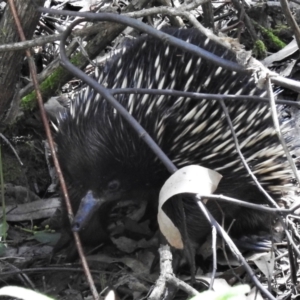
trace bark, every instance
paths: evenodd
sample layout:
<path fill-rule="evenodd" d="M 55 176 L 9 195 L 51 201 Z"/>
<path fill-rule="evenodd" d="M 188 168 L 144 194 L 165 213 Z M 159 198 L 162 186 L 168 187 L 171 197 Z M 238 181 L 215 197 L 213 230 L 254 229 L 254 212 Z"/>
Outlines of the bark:
<path fill-rule="evenodd" d="M 9 52 L 0 53 L 0 123 L 3 125 L 9 123 L 13 118 L 16 113 L 11 110 L 12 107 L 17 108 L 19 103 L 17 95 L 18 94 L 18 90 L 21 66 L 25 55 L 25 51 L 13 51 Z M 27 39 L 31 39 L 40 17 L 40 13 L 36 12 L 36 6 L 33 5 L 31 0 L 15 0 L 16 9 L 25 34 Z M 0 21 L 0 45 L 16 42 L 20 41 L 19 35 L 10 9 L 7 3 L 6 9 Z M 43 5 L 44 0 L 39 0 L 34 2 L 39 5 Z"/>

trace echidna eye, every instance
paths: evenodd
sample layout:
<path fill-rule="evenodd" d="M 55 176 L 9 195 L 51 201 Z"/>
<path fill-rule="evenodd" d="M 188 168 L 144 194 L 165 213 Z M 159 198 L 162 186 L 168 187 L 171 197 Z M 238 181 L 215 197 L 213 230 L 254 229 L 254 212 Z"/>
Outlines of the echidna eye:
<path fill-rule="evenodd" d="M 108 188 L 110 191 L 114 191 L 118 190 L 120 186 L 120 182 L 117 180 L 113 180 L 108 183 Z"/>

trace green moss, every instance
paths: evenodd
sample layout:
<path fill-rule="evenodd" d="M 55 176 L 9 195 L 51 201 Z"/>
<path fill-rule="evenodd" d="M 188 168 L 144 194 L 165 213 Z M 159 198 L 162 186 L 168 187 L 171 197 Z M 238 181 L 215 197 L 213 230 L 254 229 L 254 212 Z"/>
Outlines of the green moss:
<path fill-rule="evenodd" d="M 83 53 L 78 52 L 80 53 L 75 54 L 70 60 L 72 64 L 79 67 L 87 61 L 86 57 L 81 54 Z"/>
<path fill-rule="evenodd" d="M 48 77 L 40 84 L 40 88 L 43 98 L 43 99 L 47 99 L 57 94 L 61 87 L 72 77 L 67 70 L 60 66 Z M 36 92 L 34 91 L 29 94 L 25 96 L 21 99 L 21 106 L 24 111 L 33 110 L 37 105 L 36 96 Z M 79 52 L 72 57 L 71 62 L 74 65 L 80 67 L 85 66 L 86 62 L 86 58 Z"/>
<path fill-rule="evenodd" d="M 267 49 L 263 41 L 261 40 L 257 40 L 254 45 L 252 53 L 253 53 L 253 56 L 259 59 L 261 59 L 265 58 L 267 53 Z"/>
<path fill-rule="evenodd" d="M 286 46 L 286 45 L 276 34 L 276 30 L 268 29 L 265 28 L 253 20 L 252 21 L 253 25 L 254 23 L 255 28 L 261 32 L 266 49 L 270 49 L 274 51 L 276 51 L 280 50 Z M 282 30 L 283 26 L 279 29 Z"/>
<path fill-rule="evenodd" d="M 36 106 L 36 92 L 34 91 L 32 92 L 21 99 L 21 108 L 26 111 L 31 110 Z"/>
<path fill-rule="evenodd" d="M 260 26 L 261 31 L 268 41 L 269 45 L 270 44 L 269 48 L 272 48 L 276 50 L 279 50 L 285 47 L 287 45 L 282 41 L 270 30 L 268 30 Z"/>
<path fill-rule="evenodd" d="M 281 26 L 276 26 L 276 28 L 271 30 L 272 33 L 277 36 L 281 34 L 281 33 L 291 29 L 290 27 L 282 24 Z"/>
<path fill-rule="evenodd" d="M 55 71 L 40 84 L 40 88 L 43 98 L 45 99 L 49 97 L 53 96 L 54 92 L 53 91 L 58 89 L 61 85 L 62 78 L 64 74 L 66 71 L 62 67 L 58 67 Z M 34 91 L 32 92 L 21 99 L 21 106 L 24 111 L 32 110 L 33 109 L 37 106 L 37 103 L 36 92 Z"/>

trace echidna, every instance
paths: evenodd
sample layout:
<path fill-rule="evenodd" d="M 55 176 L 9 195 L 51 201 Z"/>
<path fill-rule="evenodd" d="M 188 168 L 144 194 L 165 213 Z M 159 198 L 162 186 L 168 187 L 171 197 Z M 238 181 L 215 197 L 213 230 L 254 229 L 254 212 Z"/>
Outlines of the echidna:
<path fill-rule="evenodd" d="M 76 213 L 83 197 L 93 197 L 101 203 L 86 227 L 82 229 L 82 240 L 87 243 L 96 243 L 104 241 L 107 211 L 115 202 L 139 195 L 156 204 L 159 191 L 169 175 L 166 169 L 148 147 L 107 101 L 96 95 L 93 91 L 88 90 L 81 94 L 73 101 L 70 111 L 60 117 L 58 131 L 56 138 L 59 160 L 69 188 L 73 208 Z M 217 100 L 195 100 L 188 98 L 169 96 L 133 94 L 129 95 L 116 95 L 117 99 L 146 130 L 178 168 L 188 165 L 197 164 L 217 171 L 224 176 L 216 192 L 253 203 L 264 203 L 264 197 L 251 180 L 237 155 L 232 137 L 222 109 Z M 263 96 L 266 91 L 256 88 L 253 76 L 229 71 L 187 52 L 166 44 L 150 36 L 142 36 L 123 49 L 122 53 L 114 56 L 107 64 L 98 82 L 109 88 L 146 88 L 171 89 L 216 94 L 255 95 Z M 246 101 L 227 101 L 226 103 L 243 153 L 257 178 L 272 196 L 278 199 L 291 184 L 292 174 L 281 146 L 274 131 L 268 105 Z M 231 233 L 237 235 L 243 233 L 253 233 L 266 227 L 265 215 L 256 211 L 224 203 L 217 204 L 210 200 L 207 205 L 216 219 L 222 221 L 222 209 L 227 223 L 236 218 Z M 165 29 L 165 32 L 209 51 L 230 61 L 236 62 L 235 54 L 229 50 L 210 40 L 194 29 Z M 184 201 L 188 233 L 191 240 L 200 244 L 210 231 L 211 227 L 202 215 L 196 203 L 192 199 Z M 174 213 L 176 217 L 176 205 L 173 205 Z"/>

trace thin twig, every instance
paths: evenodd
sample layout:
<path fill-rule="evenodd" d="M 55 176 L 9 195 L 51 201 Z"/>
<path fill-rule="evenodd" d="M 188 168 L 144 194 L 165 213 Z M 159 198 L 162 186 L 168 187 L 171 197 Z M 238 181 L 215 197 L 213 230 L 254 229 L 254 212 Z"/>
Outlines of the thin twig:
<path fill-rule="evenodd" d="M 41 93 L 38 83 L 37 78 L 36 68 L 33 59 L 31 55 L 30 50 L 26 50 L 26 57 L 27 55 L 32 80 L 34 84 L 37 96 L 39 108 L 41 113 L 41 116 L 46 133 L 51 152 L 58 175 L 66 203 L 67 209 L 70 216 L 73 217 L 73 214 L 71 205 L 67 190 L 66 184 L 63 177 L 56 154 L 53 140 L 48 120 L 46 116 Z M 73 232 L 76 244 L 81 260 L 84 270 L 86 276 L 93 296 L 95 300 L 99 300 L 99 296 L 95 286 L 86 260 L 84 255 L 79 236 L 78 232 Z M 22 41 L 26 40 L 15 6 L 13 0 L 8 1 L 16 26 Z"/>

